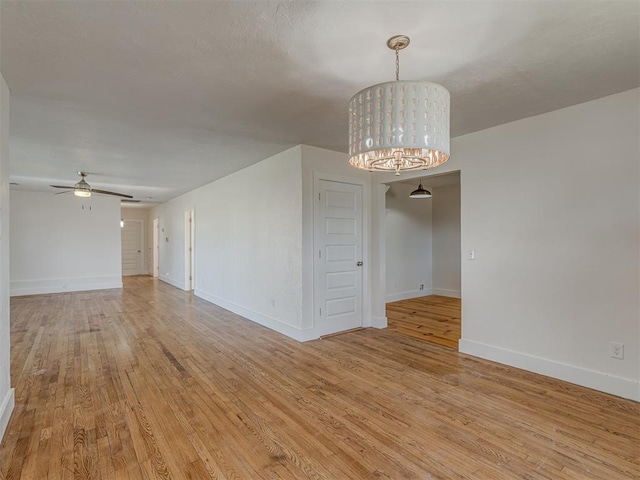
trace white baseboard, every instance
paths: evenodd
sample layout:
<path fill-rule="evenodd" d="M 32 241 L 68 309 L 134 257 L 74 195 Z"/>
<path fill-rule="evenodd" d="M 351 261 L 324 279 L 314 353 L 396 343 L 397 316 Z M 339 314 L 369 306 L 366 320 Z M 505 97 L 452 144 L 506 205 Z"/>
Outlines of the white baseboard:
<path fill-rule="evenodd" d="M 475 356 L 536 373 L 565 381 L 628 399 L 640 401 L 640 381 L 616 376 L 609 374 L 522 353 L 482 343 L 463 339 L 459 340 L 459 352 Z"/>
<path fill-rule="evenodd" d="M 95 290 L 118 288 L 122 288 L 122 276 L 106 276 L 102 277 L 65 278 L 55 279 L 33 280 L 10 281 L 10 295 L 14 296 L 59 293 Z"/>
<path fill-rule="evenodd" d="M 157 278 L 162 281 L 171 285 L 181 290 L 185 290 L 183 282 L 178 281 L 172 278 L 165 276 L 160 276 L 160 274 Z"/>
<path fill-rule="evenodd" d="M 385 316 L 381 317 L 373 316 L 371 318 L 371 327 L 376 328 L 382 329 L 387 327 L 388 326 L 387 317 Z"/>
<path fill-rule="evenodd" d="M 9 421 L 15 405 L 15 390 L 11 387 L 6 394 L 4 398 L 0 404 L 0 442 L 1 442 Z"/>
<path fill-rule="evenodd" d="M 394 302 L 408 299 L 421 297 L 425 296 L 432 295 L 432 288 L 427 288 L 423 290 L 417 290 L 402 292 L 397 293 L 387 294 L 385 299 L 386 303 Z"/>
<path fill-rule="evenodd" d="M 435 287 L 432 289 L 433 295 L 436 295 L 450 297 L 457 298 L 461 298 L 461 291 L 459 290 L 455 290 L 436 288 Z"/>
<path fill-rule="evenodd" d="M 314 329 L 309 329 L 303 330 L 281 321 L 226 300 L 199 289 L 195 289 L 194 295 L 216 305 L 226 309 L 245 318 L 298 341 L 303 342 L 316 339 L 320 336 Z"/>

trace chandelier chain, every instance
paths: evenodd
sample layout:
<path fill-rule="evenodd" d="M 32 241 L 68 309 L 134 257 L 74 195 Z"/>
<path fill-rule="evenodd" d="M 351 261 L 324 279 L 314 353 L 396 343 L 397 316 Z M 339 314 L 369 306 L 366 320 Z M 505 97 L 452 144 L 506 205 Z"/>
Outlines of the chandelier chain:
<path fill-rule="evenodd" d="M 399 81 L 399 49 L 396 45 L 395 51 L 396 55 L 396 81 Z"/>

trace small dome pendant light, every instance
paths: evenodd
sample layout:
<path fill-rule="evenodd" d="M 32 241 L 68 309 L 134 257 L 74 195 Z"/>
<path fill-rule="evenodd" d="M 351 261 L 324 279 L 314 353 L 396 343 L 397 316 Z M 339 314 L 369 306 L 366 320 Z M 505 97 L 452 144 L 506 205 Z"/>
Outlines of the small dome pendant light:
<path fill-rule="evenodd" d="M 420 181 L 419 185 L 417 189 L 411 192 L 410 197 L 411 198 L 418 198 L 416 199 L 428 198 L 432 197 L 432 196 L 431 192 L 423 188 L 423 186 L 420 179 Z"/>

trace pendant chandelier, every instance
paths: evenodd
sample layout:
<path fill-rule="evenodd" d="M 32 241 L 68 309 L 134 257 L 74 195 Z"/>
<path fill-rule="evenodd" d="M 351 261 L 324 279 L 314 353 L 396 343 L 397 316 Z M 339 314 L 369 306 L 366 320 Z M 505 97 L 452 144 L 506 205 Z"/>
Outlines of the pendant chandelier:
<path fill-rule="evenodd" d="M 401 172 L 432 168 L 449 160 L 450 146 L 450 95 L 447 89 L 440 85 L 424 81 L 399 81 L 399 51 L 407 47 L 410 41 L 407 36 L 397 35 L 387 40 L 387 46 L 396 52 L 396 80 L 371 86 L 362 90 L 352 97 L 349 103 L 349 162 L 352 166 L 370 171 L 393 172 L 397 175 Z"/>

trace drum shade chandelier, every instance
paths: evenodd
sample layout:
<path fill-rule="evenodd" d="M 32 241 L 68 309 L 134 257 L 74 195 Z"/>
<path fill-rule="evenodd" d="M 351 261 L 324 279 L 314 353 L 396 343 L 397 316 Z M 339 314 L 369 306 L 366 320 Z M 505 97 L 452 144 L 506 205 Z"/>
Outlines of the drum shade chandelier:
<path fill-rule="evenodd" d="M 432 168 L 449 160 L 450 146 L 450 95 L 447 89 L 438 84 L 424 81 L 399 81 L 399 51 L 407 47 L 410 41 L 409 36 L 397 35 L 387 40 L 387 46 L 396 52 L 396 80 L 371 86 L 362 90 L 354 95 L 349 102 L 349 162 L 352 166 L 370 171 L 393 172 L 398 176 L 401 172 Z"/>

